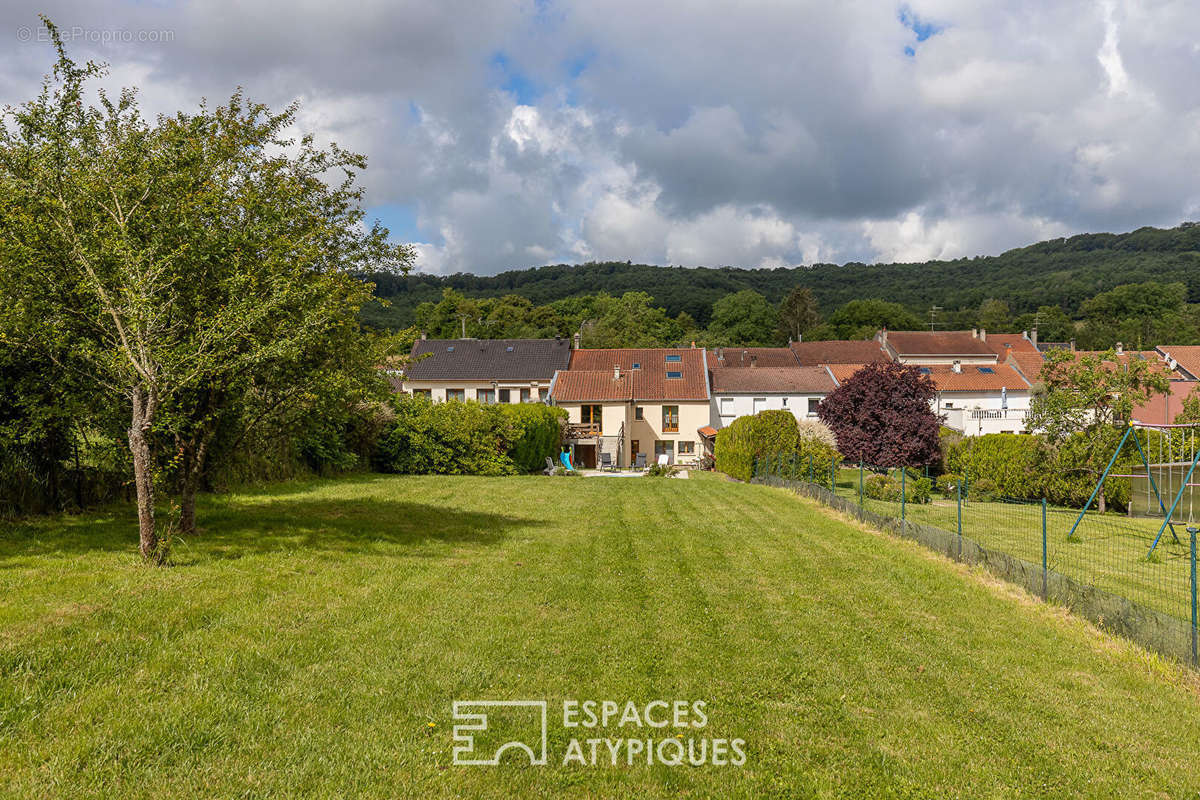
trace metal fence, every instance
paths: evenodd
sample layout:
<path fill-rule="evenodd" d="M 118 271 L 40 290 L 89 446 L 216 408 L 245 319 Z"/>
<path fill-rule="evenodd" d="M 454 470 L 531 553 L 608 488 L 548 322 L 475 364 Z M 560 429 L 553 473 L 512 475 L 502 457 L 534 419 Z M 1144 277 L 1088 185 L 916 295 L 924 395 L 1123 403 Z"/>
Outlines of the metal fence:
<path fill-rule="evenodd" d="M 1197 612 L 1197 526 L 1183 520 L 1170 527 L 1150 552 L 1163 519 L 1129 517 L 1116 512 L 1087 511 L 1080 520 L 1080 510 L 1054 506 L 1044 500 L 1030 501 L 990 495 L 952 477 L 942 484 L 924 468 L 880 469 L 863 464 L 819 467 L 811 461 L 782 456 L 757 461 L 754 482 L 789 488 L 903 536 L 915 539 L 957 560 L 980 565 L 1050 601 L 1063 604 L 1103 627 L 1172 657 L 1199 667 Z"/>

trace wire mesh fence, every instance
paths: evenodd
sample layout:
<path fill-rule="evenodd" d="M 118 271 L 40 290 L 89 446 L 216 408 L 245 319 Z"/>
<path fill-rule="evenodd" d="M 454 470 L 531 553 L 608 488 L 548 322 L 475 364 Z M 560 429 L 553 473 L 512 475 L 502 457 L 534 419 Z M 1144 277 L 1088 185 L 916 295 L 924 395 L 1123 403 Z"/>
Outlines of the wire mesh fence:
<path fill-rule="evenodd" d="M 784 456 L 760 460 L 755 469 L 755 481 L 790 488 L 904 536 L 917 539 L 952 558 L 979 564 L 1049 600 L 1063 604 L 1103 626 L 1172 657 L 1200 666 L 1197 635 L 1196 527 L 1187 522 L 1164 523 L 1163 517 L 1134 517 L 1115 512 L 1086 511 L 1056 506 L 1042 500 L 1028 500 L 989 495 L 951 476 L 943 483 L 924 468 L 874 468 L 864 464 L 819 466 Z"/>

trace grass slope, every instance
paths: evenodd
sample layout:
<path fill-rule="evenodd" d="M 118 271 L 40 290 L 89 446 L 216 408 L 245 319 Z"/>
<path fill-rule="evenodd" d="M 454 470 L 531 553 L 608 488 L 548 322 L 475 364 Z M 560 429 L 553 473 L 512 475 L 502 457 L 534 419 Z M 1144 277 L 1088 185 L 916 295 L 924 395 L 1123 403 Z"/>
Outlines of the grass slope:
<path fill-rule="evenodd" d="M 202 536 L 179 546 L 172 570 L 140 568 L 132 554 L 133 520 L 127 512 L 38 522 L 0 535 L 0 797 L 360 796 L 367 797 L 664 796 L 1180 796 L 1200 785 L 1200 696 L 1192 675 L 905 542 L 850 526 L 779 490 L 712 480 L 379 477 L 372 476 L 205 499 Z M 709 736 L 746 739 L 745 767 L 559 767 L 567 737 L 550 717 L 551 766 L 451 767 L 451 701 L 477 698 L 706 700 Z"/>

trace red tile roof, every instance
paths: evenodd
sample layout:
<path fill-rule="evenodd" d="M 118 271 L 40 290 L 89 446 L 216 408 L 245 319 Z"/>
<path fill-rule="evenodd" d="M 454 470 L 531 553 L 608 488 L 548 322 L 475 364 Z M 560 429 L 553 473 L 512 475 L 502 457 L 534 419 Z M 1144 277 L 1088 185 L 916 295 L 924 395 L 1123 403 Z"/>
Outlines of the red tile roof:
<path fill-rule="evenodd" d="M 1164 345 L 1156 348 L 1157 352 L 1168 358 L 1174 359 L 1180 367 L 1196 378 L 1200 378 L 1200 346 L 1184 346 Z"/>
<path fill-rule="evenodd" d="M 573 351 L 569 368 L 558 373 L 551 393 L 556 401 L 571 402 L 634 400 L 709 400 L 708 377 L 703 349 L 687 348 L 657 348 L 653 349 L 581 349 Z M 680 378 L 668 377 L 667 372 L 680 372 Z M 621 377 L 614 379 L 614 367 L 619 368 Z M 667 361 L 667 357 L 678 357 L 678 361 Z"/>
<path fill-rule="evenodd" d="M 1007 356 L 1029 382 L 1037 382 L 1040 378 L 1041 369 L 1045 359 L 1039 351 L 1031 352 L 1014 350 Z"/>
<path fill-rule="evenodd" d="M 824 341 L 794 342 L 789 346 L 802 366 L 816 366 L 826 364 L 862 364 L 872 362 L 880 362 L 890 360 L 877 341 L 870 340 L 830 340 Z"/>
<path fill-rule="evenodd" d="M 716 369 L 711 372 L 713 394 L 732 393 L 772 393 L 825 394 L 837 387 L 825 367 L 756 367 L 744 369 Z"/>
<path fill-rule="evenodd" d="M 717 436 L 718 430 L 711 426 L 705 426 L 698 429 L 697 432 L 702 436 L 706 438 L 711 438 Z"/>
<path fill-rule="evenodd" d="M 707 356 L 709 369 L 749 367 L 798 367 L 800 362 L 790 348 L 760 348 L 723 347 L 707 350 Z"/>
<path fill-rule="evenodd" d="M 886 334 L 886 343 L 901 356 L 965 356 L 992 355 L 996 352 L 985 342 L 977 338 L 969 331 L 880 331 L 881 335 Z"/>
<path fill-rule="evenodd" d="M 1171 369 L 1158 351 L 1131 351 L 1127 350 L 1116 356 L 1116 362 L 1126 366 L 1133 360 L 1139 360 L 1147 362 L 1152 372 L 1167 375 L 1173 374 Z M 1076 360 L 1078 360 L 1085 356 L 1102 356 L 1108 351 L 1090 351 L 1078 350 L 1073 352 Z"/>
<path fill-rule="evenodd" d="M 1037 347 L 1022 334 L 986 334 L 986 344 L 1003 359 L 1010 352 L 1018 352 L 1039 353 Z"/>
<path fill-rule="evenodd" d="M 999 392 L 1002 388 L 1011 391 L 1029 391 L 1030 385 L 1017 370 L 1006 364 L 982 365 L 982 369 L 988 369 L 992 372 L 980 372 L 981 365 L 962 365 L 961 372 L 955 373 L 950 365 L 937 365 L 920 367 L 932 379 L 939 392 L 975 392 L 990 391 Z M 830 365 L 829 368 L 838 383 L 842 383 L 860 369 L 863 365 Z"/>

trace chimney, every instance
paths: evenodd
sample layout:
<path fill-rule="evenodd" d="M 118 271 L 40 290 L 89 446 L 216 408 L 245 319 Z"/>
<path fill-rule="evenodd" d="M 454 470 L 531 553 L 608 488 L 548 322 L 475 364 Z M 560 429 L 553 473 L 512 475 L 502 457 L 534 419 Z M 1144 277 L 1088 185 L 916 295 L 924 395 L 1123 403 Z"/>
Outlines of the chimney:
<path fill-rule="evenodd" d="M 1124 354 L 1123 351 L 1123 342 L 1116 342 L 1115 349 L 1116 355 L 1120 356 Z"/>
<path fill-rule="evenodd" d="M 691 349 L 695 349 L 696 347 L 696 343 L 693 339 L 691 342 Z"/>
<path fill-rule="evenodd" d="M 581 349 L 581 334 L 577 332 L 573 336 L 573 349 Z"/>
<path fill-rule="evenodd" d="M 962 370 L 961 365 L 961 361 L 957 360 L 954 360 L 951 367 L 952 372 L 957 373 L 961 373 Z"/>
<path fill-rule="evenodd" d="M 427 340 L 427 333 L 423 331 L 422 332 L 420 337 L 422 341 Z"/>
<path fill-rule="evenodd" d="M 1030 333 L 1027 337 L 1035 348 L 1037 347 L 1038 335 L 1038 331 L 1036 325 L 1032 327 Z"/>
<path fill-rule="evenodd" d="M 620 380 L 621 374 L 619 365 L 614 365 L 613 372 L 613 380 Z"/>
<path fill-rule="evenodd" d="M 1076 341 L 1073 337 L 1069 342 L 1069 347 L 1071 352 L 1076 352 Z"/>
<path fill-rule="evenodd" d="M 981 342 L 986 342 L 986 330 L 983 328 L 979 328 L 979 338 Z"/>
<path fill-rule="evenodd" d="M 751 355 L 750 358 L 750 366 L 752 367 L 756 367 L 757 359 L 757 355 Z"/>
<path fill-rule="evenodd" d="M 971 332 L 972 336 L 972 338 L 977 339 L 979 338 L 979 330 L 976 328 L 972 328 Z"/>
<path fill-rule="evenodd" d="M 716 353 L 718 364 L 722 366 L 724 365 L 724 359 L 723 348 L 716 348 Z"/>
<path fill-rule="evenodd" d="M 745 366 L 748 356 L 748 350 L 743 350 L 741 354 L 740 365 Z"/>
<path fill-rule="evenodd" d="M 887 345 L 887 329 L 883 327 L 877 334 L 876 339 L 883 345 Z"/>

